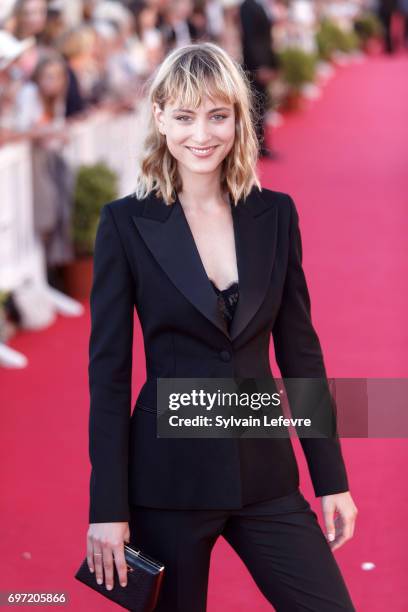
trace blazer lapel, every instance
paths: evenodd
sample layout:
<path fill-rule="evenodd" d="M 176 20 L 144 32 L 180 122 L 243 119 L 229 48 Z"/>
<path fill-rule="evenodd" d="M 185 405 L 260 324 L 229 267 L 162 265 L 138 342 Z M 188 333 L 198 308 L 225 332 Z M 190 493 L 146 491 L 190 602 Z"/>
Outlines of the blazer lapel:
<path fill-rule="evenodd" d="M 252 189 L 246 200 L 238 203 L 237 207 L 233 209 L 233 215 L 239 277 L 239 297 L 230 330 L 230 336 L 233 341 L 244 330 L 255 315 L 262 303 L 267 291 L 270 280 L 275 257 L 277 238 L 277 207 L 267 203 L 262 198 L 256 188 Z"/>
<path fill-rule="evenodd" d="M 208 278 L 179 199 L 168 207 L 162 199 L 152 194 L 146 199 L 141 214 L 132 215 L 132 219 L 145 243 L 161 267 L 180 292 L 209 320 L 215 325 L 231 340 L 235 339 L 249 323 L 261 304 L 266 292 L 271 273 L 276 246 L 276 208 L 265 203 L 253 188 L 246 200 L 240 200 L 236 207 L 232 207 L 240 293 L 229 333 L 225 321 L 218 307 L 217 296 Z"/>

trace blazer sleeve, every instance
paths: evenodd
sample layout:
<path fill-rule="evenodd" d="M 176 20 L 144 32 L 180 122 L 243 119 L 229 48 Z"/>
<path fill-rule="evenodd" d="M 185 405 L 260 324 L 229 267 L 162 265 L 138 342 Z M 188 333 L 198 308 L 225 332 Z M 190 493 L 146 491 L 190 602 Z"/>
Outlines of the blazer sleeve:
<path fill-rule="evenodd" d="M 302 246 L 298 214 L 292 198 L 288 196 L 290 206 L 289 249 L 287 273 L 280 308 L 272 331 L 276 360 L 283 378 L 319 378 L 328 383 L 321 347 L 317 334 L 312 323 L 310 298 L 304 272 L 302 266 Z M 300 437 L 300 442 L 306 458 L 316 497 L 343 492 L 349 489 L 348 480 L 336 426 L 335 436 L 327 438 L 310 438 Z M 336 422 L 335 410 L 332 403 L 330 409 L 332 422 Z M 289 405 L 291 402 L 290 392 L 288 392 Z"/>
<path fill-rule="evenodd" d="M 128 492 L 128 442 L 130 421 L 134 296 L 134 282 L 109 203 L 102 208 L 95 242 L 93 270 L 93 280 L 90 299 L 91 329 L 89 344 L 89 363 L 88 372 L 90 396 L 89 435 L 89 453 L 91 464 L 89 523 L 129 521 Z"/>

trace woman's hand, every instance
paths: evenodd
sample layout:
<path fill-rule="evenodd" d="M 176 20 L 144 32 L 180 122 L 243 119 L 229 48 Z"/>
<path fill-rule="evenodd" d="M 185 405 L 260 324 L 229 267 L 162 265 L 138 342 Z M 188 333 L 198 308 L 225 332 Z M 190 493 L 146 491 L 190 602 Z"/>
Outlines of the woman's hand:
<path fill-rule="evenodd" d="M 105 585 L 108 590 L 112 589 L 114 585 L 113 563 L 115 563 L 119 577 L 119 581 L 122 586 L 127 586 L 127 567 L 124 554 L 124 541 L 129 542 L 130 534 L 128 522 L 113 522 L 111 523 L 90 523 L 87 535 L 87 556 L 88 566 L 91 572 L 95 572 L 95 576 L 98 584 L 102 584 L 105 574 Z"/>
<path fill-rule="evenodd" d="M 321 497 L 321 501 L 324 520 L 327 533 L 327 538 L 330 543 L 332 551 L 338 548 L 352 537 L 354 532 L 356 518 L 358 511 L 354 503 L 349 491 L 341 493 L 323 496 Z M 334 513 L 338 513 L 337 517 Z"/>

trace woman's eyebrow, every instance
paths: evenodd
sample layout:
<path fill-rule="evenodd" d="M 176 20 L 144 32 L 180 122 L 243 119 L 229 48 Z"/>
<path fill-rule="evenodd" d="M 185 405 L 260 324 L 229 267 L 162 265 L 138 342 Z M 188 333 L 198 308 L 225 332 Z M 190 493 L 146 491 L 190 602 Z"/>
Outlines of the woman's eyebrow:
<path fill-rule="evenodd" d="M 194 111 L 188 109 L 178 108 L 176 109 L 175 109 L 171 112 L 183 112 L 187 113 L 194 114 Z M 226 107 L 216 107 L 218 108 L 214 108 L 208 111 L 208 113 L 210 113 L 223 110 L 225 111 L 229 111 L 230 109 Z"/>

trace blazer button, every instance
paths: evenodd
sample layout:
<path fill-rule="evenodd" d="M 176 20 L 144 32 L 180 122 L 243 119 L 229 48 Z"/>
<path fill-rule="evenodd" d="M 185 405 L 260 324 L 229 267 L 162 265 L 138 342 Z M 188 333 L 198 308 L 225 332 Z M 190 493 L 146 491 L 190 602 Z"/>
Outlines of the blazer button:
<path fill-rule="evenodd" d="M 221 360 L 225 362 L 229 362 L 231 359 L 231 353 L 227 350 L 223 350 L 221 351 L 220 352 L 220 356 Z"/>

